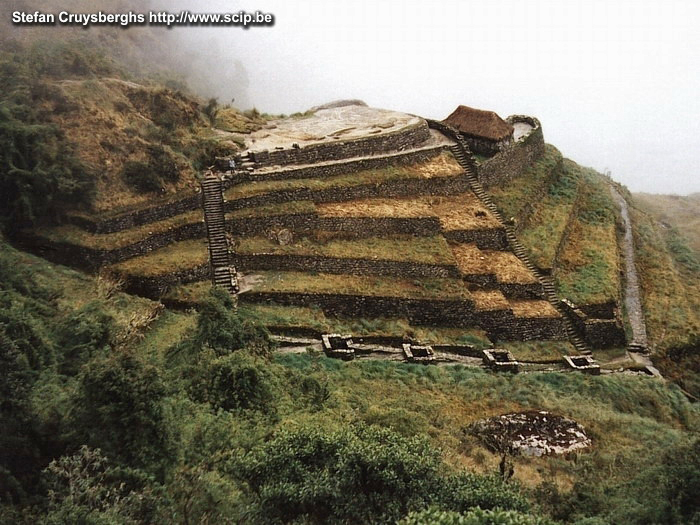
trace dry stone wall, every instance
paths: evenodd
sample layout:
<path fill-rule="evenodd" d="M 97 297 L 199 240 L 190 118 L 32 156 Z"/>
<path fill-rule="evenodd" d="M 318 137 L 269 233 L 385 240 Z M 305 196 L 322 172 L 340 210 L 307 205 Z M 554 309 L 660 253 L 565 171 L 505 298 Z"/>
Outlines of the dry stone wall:
<path fill-rule="evenodd" d="M 544 154 L 544 138 L 539 120 L 533 117 L 518 115 L 506 118 L 509 123 L 525 122 L 533 127 L 530 133 L 516 141 L 507 143 L 497 154 L 481 163 L 477 169 L 478 177 L 481 183 L 486 187 L 503 184 L 522 175 L 527 168 L 531 167 L 534 162 Z"/>
<path fill-rule="evenodd" d="M 268 151 L 267 150 L 250 152 L 250 158 L 259 167 L 277 165 L 308 164 L 353 157 L 358 157 L 416 148 L 427 141 L 431 136 L 426 122 L 421 120 L 419 123 L 394 132 L 345 141 L 329 142 L 314 144 L 299 148 L 280 149 Z"/>
<path fill-rule="evenodd" d="M 267 270 L 312 272 L 336 274 L 365 275 L 379 275 L 418 278 L 460 278 L 460 273 L 456 266 L 400 261 L 352 258 L 341 258 L 306 255 L 239 254 L 235 254 L 233 258 L 235 267 L 244 270 Z"/>
<path fill-rule="evenodd" d="M 447 150 L 447 146 L 442 145 L 434 147 L 394 154 L 381 155 L 342 162 L 332 162 L 289 169 L 281 169 L 276 171 L 252 172 L 247 175 L 236 175 L 231 177 L 228 187 L 235 183 L 250 181 L 260 181 L 294 179 L 327 178 L 367 170 L 380 169 L 392 166 L 403 166 L 426 161 L 435 157 Z"/>
<path fill-rule="evenodd" d="M 228 200 L 225 204 L 226 212 L 238 209 L 303 200 L 310 200 L 316 202 L 336 202 L 375 197 L 400 197 L 424 195 L 454 195 L 466 192 L 469 188 L 468 178 L 464 175 L 452 177 L 438 177 L 427 179 L 403 179 L 378 183 L 372 183 L 353 186 L 343 186 L 317 190 L 305 188 L 267 193 Z"/>

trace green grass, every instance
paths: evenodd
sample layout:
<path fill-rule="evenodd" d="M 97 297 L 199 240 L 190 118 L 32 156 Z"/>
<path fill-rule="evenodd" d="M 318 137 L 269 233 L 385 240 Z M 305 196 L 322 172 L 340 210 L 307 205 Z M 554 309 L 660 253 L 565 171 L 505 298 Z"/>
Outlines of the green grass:
<path fill-rule="evenodd" d="M 500 342 L 496 346 L 509 350 L 513 355 L 516 360 L 533 361 L 542 361 L 561 360 L 564 355 L 579 355 L 573 346 L 567 341 L 553 341 L 522 341 Z"/>
<path fill-rule="evenodd" d="M 149 277 L 153 277 L 180 270 L 190 269 L 207 263 L 209 259 L 206 239 L 194 239 L 174 243 L 145 255 L 140 256 L 109 266 L 110 269 L 119 273 Z"/>
<path fill-rule="evenodd" d="M 551 177 L 554 169 L 562 162 L 562 155 L 557 149 L 550 145 L 546 145 L 544 155 L 530 168 L 521 176 L 514 181 L 502 186 L 496 186 L 488 188 L 493 200 L 505 217 L 517 217 L 525 206 L 536 201 L 542 191 L 544 186 Z"/>
<path fill-rule="evenodd" d="M 262 279 L 253 287 L 253 291 L 260 292 L 274 292 L 340 294 L 424 299 L 467 300 L 471 297 L 462 280 L 450 279 L 428 278 L 411 280 L 399 279 L 389 277 L 319 274 L 309 274 L 297 272 L 258 272 Z"/>
<path fill-rule="evenodd" d="M 314 213 L 317 209 L 312 201 L 292 201 L 282 203 L 266 205 L 252 208 L 244 208 L 227 212 L 226 217 L 231 218 L 264 217 L 282 215 L 286 215 L 308 213 Z"/>
<path fill-rule="evenodd" d="M 138 332 L 150 323 L 160 310 L 160 306 L 157 302 L 119 292 L 117 283 L 105 277 L 92 277 L 64 266 L 50 263 L 43 259 L 15 249 L 0 239 L 0 264 L 13 268 L 20 268 L 31 281 L 28 285 L 38 290 L 43 290 L 49 295 L 56 310 L 54 321 L 79 309 L 96 300 L 104 312 L 113 318 L 117 340 L 121 340 Z"/>
<path fill-rule="evenodd" d="M 607 183 L 603 176 L 591 170 L 584 170 L 584 178 L 581 188 L 582 193 L 580 209 L 556 264 L 555 279 L 560 294 L 578 304 L 594 304 L 619 300 L 621 288 L 619 250 L 616 229 L 616 208 Z"/>
<path fill-rule="evenodd" d="M 408 235 L 395 235 L 390 238 L 370 237 L 359 239 L 335 239 L 324 242 L 311 239 L 307 237 L 296 239 L 292 244 L 280 245 L 264 237 L 247 237 L 241 238 L 238 248 L 239 253 L 262 253 L 280 255 L 309 255 L 342 258 L 355 258 L 377 260 L 407 261 L 431 264 L 454 265 L 455 263 L 452 252 L 443 236 L 419 237 Z"/>
<path fill-rule="evenodd" d="M 133 244 L 147 238 L 153 234 L 162 233 L 181 226 L 203 222 L 203 215 L 201 210 L 197 209 L 186 213 L 177 215 L 166 219 L 108 234 L 93 234 L 77 226 L 67 225 L 33 230 L 34 234 L 55 242 L 65 242 L 84 247 L 101 250 L 112 250 Z"/>
<path fill-rule="evenodd" d="M 521 241 L 528 250 L 533 263 L 542 268 L 549 268 L 553 266 L 557 248 L 563 235 L 578 192 L 578 186 L 581 179 L 581 167 L 565 158 L 563 166 L 558 178 L 550 187 L 543 199 L 537 203 L 533 213 L 519 235 Z"/>
<path fill-rule="evenodd" d="M 288 354 L 276 356 L 274 362 L 325 380 L 333 387 L 331 401 L 325 409 L 311 414 L 294 413 L 292 424 L 335 425 L 339 419 L 367 422 L 392 428 L 405 435 L 426 434 L 441 450 L 448 463 L 482 472 L 496 470 L 500 458 L 489 452 L 464 430 L 471 423 L 483 418 L 520 410 L 546 410 L 572 418 L 582 424 L 593 441 L 593 448 L 577 455 L 576 461 L 566 461 L 557 457 L 529 458 L 515 456 L 515 478 L 533 488 L 548 479 L 567 493 L 575 479 L 582 479 L 587 471 L 598 482 L 613 485 L 621 483 L 647 465 L 648 450 L 656 450 L 660 443 L 675 443 L 698 425 L 698 411 L 688 403 L 677 389 L 650 378 L 614 375 L 597 377 L 560 373 L 501 375 L 459 365 L 444 368 L 397 364 L 386 361 L 371 361 L 342 363 L 327 358 Z"/>
<path fill-rule="evenodd" d="M 641 281 L 642 295 L 642 303 L 650 342 L 658 350 L 664 350 L 674 345 L 686 342 L 692 334 L 700 332 L 700 283 L 697 274 L 693 276 L 679 269 L 665 243 L 663 233 L 653 218 L 640 209 L 633 201 L 630 211 L 633 228 L 637 265 Z"/>

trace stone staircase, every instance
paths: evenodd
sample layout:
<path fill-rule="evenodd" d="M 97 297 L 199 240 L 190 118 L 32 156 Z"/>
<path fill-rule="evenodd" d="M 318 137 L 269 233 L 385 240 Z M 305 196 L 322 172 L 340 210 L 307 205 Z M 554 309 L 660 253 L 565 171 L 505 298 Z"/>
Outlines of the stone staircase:
<path fill-rule="evenodd" d="M 568 313 L 557 296 L 555 287 L 550 276 L 544 275 L 531 261 L 524 247 L 517 238 L 513 226 L 505 220 L 495 204 L 484 188 L 477 176 L 477 171 L 468 146 L 457 131 L 441 122 L 429 121 L 429 125 L 445 134 L 457 143 L 449 147 L 452 153 L 467 175 L 471 189 L 480 200 L 500 222 L 504 227 L 509 245 L 513 252 L 538 279 L 542 285 L 544 292 L 544 296 L 562 316 L 569 340 L 574 346 L 578 352 L 584 355 L 590 355 L 591 352 L 571 320 Z"/>
<path fill-rule="evenodd" d="M 223 192 L 223 186 L 220 178 L 210 173 L 206 175 L 201 184 L 202 190 L 202 201 L 206 226 L 209 250 L 212 282 L 215 286 L 224 288 L 232 294 L 238 293 L 239 289 L 235 268 L 231 264 L 225 228 L 225 222 Z"/>

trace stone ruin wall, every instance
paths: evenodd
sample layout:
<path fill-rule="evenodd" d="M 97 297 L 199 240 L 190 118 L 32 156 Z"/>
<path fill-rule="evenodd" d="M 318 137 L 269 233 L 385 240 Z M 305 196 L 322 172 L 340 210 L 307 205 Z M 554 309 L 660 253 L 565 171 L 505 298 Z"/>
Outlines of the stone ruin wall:
<path fill-rule="evenodd" d="M 567 340 L 567 335 L 562 318 L 516 318 L 510 310 L 483 312 L 475 312 L 473 303 L 468 300 L 440 300 L 414 299 L 379 296 L 362 296 L 356 295 L 274 292 L 245 292 L 238 297 L 241 302 L 254 303 L 273 303 L 294 306 L 319 307 L 328 315 L 350 317 L 394 317 L 405 318 L 413 324 L 467 328 L 478 326 L 486 330 L 489 336 L 502 341 L 540 339 Z"/>
<path fill-rule="evenodd" d="M 422 120 L 419 123 L 394 132 L 359 138 L 352 140 L 313 144 L 299 148 L 295 148 L 255 151 L 250 153 L 251 160 L 259 167 L 278 165 L 303 164 L 308 164 L 353 157 L 358 157 L 416 148 L 427 141 L 431 136 L 426 122 Z"/>
<path fill-rule="evenodd" d="M 545 143 L 541 126 L 539 120 L 533 117 L 522 115 L 514 115 L 505 119 L 511 124 L 523 121 L 533 127 L 530 133 L 516 141 L 509 142 L 494 156 L 480 163 L 477 170 L 480 182 L 486 187 L 506 183 L 522 175 L 527 168 L 531 167 L 534 162 L 543 155 Z"/>

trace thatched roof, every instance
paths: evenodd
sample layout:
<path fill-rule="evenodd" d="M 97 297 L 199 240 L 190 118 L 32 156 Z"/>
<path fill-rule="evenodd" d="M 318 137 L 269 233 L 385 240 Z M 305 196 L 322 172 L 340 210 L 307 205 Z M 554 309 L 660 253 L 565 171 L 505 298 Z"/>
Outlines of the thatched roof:
<path fill-rule="evenodd" d="M 454 127 L 463 133 L 477 137 L 497 141 L 505 139 L 513 134 L 514 129 L 512 125 L 506 122 L 498 116 L 495 112 L 476 109 L 464 105 L 460 105 L 443 121 Z"/>

